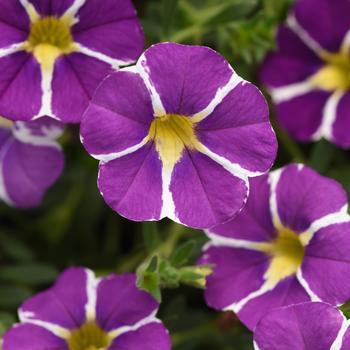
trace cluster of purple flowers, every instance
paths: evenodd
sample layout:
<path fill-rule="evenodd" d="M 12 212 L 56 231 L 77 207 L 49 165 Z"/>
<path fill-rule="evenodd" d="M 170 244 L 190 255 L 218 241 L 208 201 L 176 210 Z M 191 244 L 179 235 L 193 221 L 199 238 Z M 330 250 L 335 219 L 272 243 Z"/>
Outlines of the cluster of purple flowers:
<path fill-rule="evenodd" d="M 268 104 L 258 88 L 241 78 L 221 55 L 206 47 L 165 43 L 153 45 L 143 53 L 143 33 L 130 0 L 0 0 L 0 116 L 0 198 L 9 205 L 25 208 L 38 205 L 47 189 L 55 182 L 63 168 L 63 154 L 57 141 L 66 123 L 81 123 L 81 141 L 88 153 L 99 161 L 98 187 L 107 204 L 120 215 L 135 221 L 158 220 L 167 217 L 176 222 L 204 230 L 209 239 L 197 264 L 212 264 L 214 272 L 207 279 L 205 297 L 209 306 L 220 310 L 232 310 L 250 330 L 255 331 L 254 344 L 257 350 L 291 349 L 342 350 L 350 348 L 349 323 L 336 308 L 350 299 L 350 219 L 345 191 L 338 183 L 300 164 L 292 164 L 268 173 L 276 158 L 277 142 L 269 120 Z M 344 148 L 350 147 L 350 2 L 346 0 L 299 0 L 278 33 L 278 51 L 268 55 L 261 71 L 261 78 L 270 90 L 281 125 L 295 138 L 302 141 L 325 138 Z M 3 350 L 113 350 L 124 349 L 167 350 L 171 347 L 168 332 L 156 317 L 158 304 L 151 296 L 137 288 L 135 274 L 97 278 L 91 271 L 76 268 L 65 271 L 52 288 L 27 300 L 19 310 L 20 323 L 6 333 L 3 340 Z"/>

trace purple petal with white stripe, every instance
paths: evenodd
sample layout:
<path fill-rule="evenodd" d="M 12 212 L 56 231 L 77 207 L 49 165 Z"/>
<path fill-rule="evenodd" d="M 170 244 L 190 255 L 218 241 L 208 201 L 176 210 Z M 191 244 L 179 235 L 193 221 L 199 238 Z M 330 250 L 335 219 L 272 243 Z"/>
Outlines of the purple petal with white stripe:
<path fill-rule="evenodd" d="M 12 120 L 30 120 L 33 116 L 38 114 L 41 106 L 41 97 L 42 93 L 41 88 L 41 73 L 39 65 L 32 56 L 27 53 L 19 52 L 8 56 L 0 57 L 0 67 L 1 71 L 0 78 L 0 114 Z"/>
<path fill-rule="evenodd" d="M 14 327 L 8 331 L 5 335 L 3 341 L 2 350 L 13 350 L 17 349 L 26 350 L 69 350 L 67 343 L 62 339 L 56 336 L 51 332 L 41 327 L 35 325 L 29 324 L 22 324 Z"/>
<path fill-rule="evenodd" d="M 314 237 L 306 248 L 304 261 L 301 269 L 303 276 L 308 283 L 310 287 L 320 299 L 333 305 L 338 305 L 346 302 L 350 296 L 350 261 L 349 257 L 350 241 L 350 222 L 346 223 L 332 225 L 322 229 L 315 233 Z"/>
<path fill-rule="evenodd" d="M 243 323 L 251 330 L 253 330 L 264 315 L 266 315 L 269 311 L 279 307 L 310 301 L 310 297 L 294 276 L 281 281 L 274 289 L 252 299 L 245 304 L 242 309 L 238 312 L 238 316 Z"/>
<path fill-rule="evenodd" d="M 159 94 L 167 114 L 177 114 L 189 116 L 201 111 L 212 101 L 215 96 L 218 89 L 224 87 L 229 81 L 233 73 L 233 71 L 226 60 L 220 55 L 214 51 L 206 47 L 181 45 L 173 43 L 159 44 L 153 46 L 144 53 L 144 60 L 140 61 L 148 73 L 151 81 Z"/>
<path fill-rule="evenodd" d="M 111 67 L 105 63 L 79 53 L 73 54 L 59 58 L 56 62 L 53 76 L 52 85 L 53 92 L 52 97 L 52 110 L 55 115 L 65 122 L 74 123 L 79 122 L 91 99 L 94 92 L 98 85 L 106 76 L 112 72 Z"/>
<path fill-rule="evenodd" d="M 332 52 L 336 52 L 339 50 L 345 36 L 350 28 L 350 19 L 348 15 L 350 12 L 350 3 L 346 0 L 303 0 L 297 2 L 294 9 L 295 16 L 298 22 L 309 35 L 323 48 Z"/>
<path fill-rule="evenodd" d="M 137 151 L 119 158 L 117 158 L 105 164 L 101 163 L 99 173 L 98 186 L 107 204 L 121 215 L 136 221 L 141 221 L 153 219 L 156 220 L 160 218 L 162 205 L 162 180 L 161 178 L 162 164 L 153 145 L 150 141 L 149 143 Z"/>
<path fill-rule="evenodd" d="M 87 290 L 88 271 L 82 268 L 70 268 L 65 271 L 58 279 L 53 287 L 27 300 L 21 307 L 20 312 L 22 320 L 37 320 L 47 322 L 70 329 L 78 328 L 86 321 L 86 316 L 85 307 L 88 301 Z"/>
<path fill-rule="evenodd" d="M 230 92 L 210 115 L 196 125 L 195 130 L 200 142 L 217 154 L 229 160 L 230 162 L 239 164 L 244 168 L 253 172 L 263 172 L 272 166 L 274 160 L 270 157 L 277 152 L 277 143 L 269 121 L 269 113 L 268 106 L 260 91 L 253 85 L 249 83 L 241 83 Z"/>
<path fill-rule="evenodd" d="M 82 123 L 80 131 L 84 146 L 89 153 L 93 155 L 106 155 L 113 153 L 124 151 L 130 147 L 137 145 L 147 136 L 153 117 L 153 110 L 150 96 L 143 81 L 139 75 L 129 72 L 119 71 L 106 78 L 97 90 L 91 103 L 84 115 L 84 122 Z"/>
<path fill-rule="evenodd" d="M 169 333 L 163 325 L 159 323 L 150 323 L 134 331 L 128 332 L 118 336 L 108 350 L 136 350 L 140 349 L 145 350 L 171 350 L 171 343 Z"/>
<path fill-rule="evenodd" d="M 306 80 L 310 76 L 316 72 L 323 64 L 322 60 L 309 48 L 305 44 L 289 27 L 282 25 L 278 30 L 277 37 L 278 51 L 269 53 L 262 66 L 260 72 L 260 79 L 270 88 L 279 87 Z"/>
<path fill-rule="evenodd" d="M 254 242 L 262 242 L 276 238 L 276 230 L 272 222 L 269 199 L 270 197 L 270 187 L 268 183 L 268 176 L 266 175 L 250 179 L 250 193 L 246 204 L 241 212 L 231 220 L 226 223 L 214 227 L 210 229 L 210 232 L 220 236 L 242 240 L 246 240 Z"/>
<path fill-rule="evenodd" d="M 207 278 L 207 287 L 205 291 L 205 297 L 207 304 L 216 309 L 224 309 L 233 304 L 238 302 L 251 293 L 259 289 L 264 283 L 263 277 L 268 267 L 268 257 L 264 254 L 260 252 L 243 249 L 223 247 L 218 247 L 212 246 L 205 251 L 198 264 L 209 264 L 214 266 L 214 273 Z"/>
<path fill-rule="evenodd" d="M 255 329 L 254 340 L 259 350 L 305 350 L 303 349 L 322 350 L 331 349 L 332 345 L 335 341 L 341 329 L 344 319 L 340 312 L 336 308 L 324 303 L 312 303 L 310 302 L 277 309 L 266 315 Z"/>
<path fill-rule="evenodd" d="M 144 36 L 139 22 L 136 16 L 135 8 L 130 0 L 105 0 L 102 2 L 99 0 L 88 0 L 80 9 L 77 14 L 79 21 L 72 29 L 73 34 L 75 41 L 97 52 L 99 52 L 113 58 L 128 62 L 133 62 L 139 57 L 142 51 L 144 43 Z"/>
<path fill-rule="evenodd" d="M 149 294 L 144 291 L 139 290 L 136 285 L 136 274 L 131 274 L 115 275 L 111 275 L 107 278 L 105 278 L 99 283 L 97 291 L 96 319 L 98 323 L 104 330 L 109 331 L 117 329 L 126 326 L 131 326 L 153 315 L 157 310 L 159 305 L 157 301 Z"/>
<path fill-rule="evenodd" d="M 246 200 L 248 187 L 244 180 L 234 176 L 207 156 L 200 153 L 186 150 L 181 159 L 175 166 L 172 176 L 169 188 L 173 198 L 176 216 L 183 224 L 196 228 L 208 228 L 229 220 L 241 209 Z"/>
<path fill-rule="evenodd" d="M 332 179 L 321 176 L 309 167 L 301 167 L 297 165 L 289 165 L 283 169 L 276 190 L 277 207 L 279 216 L 284 225 L 298 232 L 302 232 L 309 228 L 313 222 L 329 214 L 340 211 L 347 203 L 347 196 L 345 190 L 339 183 Z"/>

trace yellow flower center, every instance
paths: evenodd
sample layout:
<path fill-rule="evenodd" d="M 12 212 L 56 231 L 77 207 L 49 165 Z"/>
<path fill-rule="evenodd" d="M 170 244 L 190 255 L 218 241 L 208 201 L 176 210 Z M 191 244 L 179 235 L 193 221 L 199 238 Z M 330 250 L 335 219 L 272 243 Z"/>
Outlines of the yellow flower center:
<path fill-rule="evenodd" d="M 71 336 L 68 340 L 68 344 L 69 350 L 104 350 L 108 348 L 111 344 L 112 340 L 111 339 L 106 332 L 105 332 L 93 322 L 85 324 L 80 328 L 72 332 Z"/>
<path fill-rule="evenodd" d="M 304 248 L 309 239 L 308 233 L 305 233 L 298 235 L 293 231 L 288 228 L 284 227 L 279 230 L 278 237 L 273 241 L 269 243 L 262 243 L 259 250 L 263 251 L 271 256 L 271 262 L 267 271 L 264 276 L 267 282 L 268 286 L 272 287 L 276 286 L 279 282 L 285 278 L 296 274 L 303 261 L 305 248 Z"/>
<path fill-rule="evenodd" d="M 311 78 L 311 82 L 316 86 L 322 89 L 329 91 L 347 91 L 350 87 L 350 59 L 348 55 L 341 52 L 337 54 L 327 54 L 324 58 L 326 62 L 325 66 L 322 68 L 315 74 Z"/>
<path fill-rule="evenodd" d="M 190 118 L 184 116 L 172 114 L 168 114 L 163 116 L 154 118 L 149 131 L 148 137 L 154 141 L 159 155 L 163 163 L 164 167 L 171 168 L 179 161 L 185 148 L 198 150 L 201 146 L 195 134 L 194 125 Z"/>
<path fill-rule="evenodd" d="M 50 69 L 57 58 L 62 54 L 70 53 L 72 50 L 73 40 L 70 28 L 70 24 L 65 20 L 50 16 L 48 17 L 41 18 L 32 23 L 30 33 L 28 39 L 28 45 L 27 50 L 33 53 L 40 64 L 45 68 Z"/>

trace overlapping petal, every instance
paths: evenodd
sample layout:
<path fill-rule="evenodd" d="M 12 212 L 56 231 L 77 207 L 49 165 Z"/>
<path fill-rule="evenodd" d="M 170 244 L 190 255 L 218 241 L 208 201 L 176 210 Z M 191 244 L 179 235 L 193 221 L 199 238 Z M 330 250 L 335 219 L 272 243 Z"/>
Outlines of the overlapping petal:
<path fill-rule="evenodd" d="M 58 1 L 52 0 L 30 0 L 30 3 L 34 5 L 35 10 L 42 16 L 54 16 L 59 17 L 63 15 L 76 1 L 74 0 L 62 0 Z"/>
<path fill-rule="evenodd" d="M 217 235 L 224 237 L 233 238 L 239 240 L 246 240 L 254 242 L 262 242 L 276 238 L 276 230 L 272 222 L 269 199 L 270 197 L 270 187 L 267 180 L 267 175 L 265 175 L 250 179 L 250 191 L 247 202 L 240 214 L 233 219 L 221 225 L 216 226 L 214 229 L 209 231 L 209 234 L 215 233 Z"/>

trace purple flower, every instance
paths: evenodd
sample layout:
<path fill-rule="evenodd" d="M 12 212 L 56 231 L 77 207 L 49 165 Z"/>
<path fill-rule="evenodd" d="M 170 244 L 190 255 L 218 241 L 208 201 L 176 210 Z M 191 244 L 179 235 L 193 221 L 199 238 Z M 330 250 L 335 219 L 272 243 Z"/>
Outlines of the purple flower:
<path fill-rule="evenodd" d="M 61 275 L 52 288 L 37 295 L 26 301 L 19 310 L 20 324 L 15 326 L 4 335 L 3 350 L 45 350 L 49 349 L 70 350 L 117 350 L 121 349 L 130 350 L 170 350 L 170 339 L 167 331 L 155 315 L 159 304 L 147 293 L 138 289 L 135 284 L 136 278 L 135 274 L 112 275 L 106 278 L 96 279 L 91 271 L 81 268 L 70 268 Z"/>
<path fill-rule="evenodd" d="M 231 310 L 237 313 L 239 318 L 251 329 L 272 308 L 308 301 L 324 301 L 337 306 L 350 298 L 350 264 L 349 260 L 350 242 L 350 218 L 347 212 L 347 197 L 345 191 L 336 181 L 321 176 L 308 167 L 293 164 L 271 173 L 251 180 L 251 192 L 246 206 L 232 221 L 214 228 L 207 232 L 210 240 L 199 263 L 214 264 L 214 273 L 207 279 L 206 300 L 209 305 L 217 309 Z"/>
<path fill-rule="evenodd" d="M 0 117 L 0 199 L 12 206 L 23 208 L 27 208 L 36 206 L 40 204 L 47 189 L 54 184 L 62 172 L 64 164 L 64 156 L 60 146 L 55 140 L 62 134 L 63 127 L 60 123 L 50 118 L 41 118 L 40 120 L 29 122 L 12 122 Z"/>
<path fill-rule="evenodd" d="M 266 172 L 272 165 L 276 151 L 276 139 L 268 119 L 268 108 L 265 100 L 258 89 L 238 76 L 223 57 L 207 47 L 189 46 L 170 43 L 154 45 L 142 55 L 136 66 L 124 69 L 109 76 L 99 87 L 82 121 L 81 128 L 82 142 L 89 153 L 101 161 L 98 182 L 99 188 L 106 202 L 118 213 L 132 220 L 158 220 L 165 217 L 189 226 L 201 228 L 210 227 L 228 220 L 242 208 L 247 196 L 248 178 Z"/>
<path fill-rule="evenodd" d="M 277 116 L 282 126 L 295 138 L 300 141 L 317 140 L 323 137 L 342 147 L 350 147 L 350 135 L 348 131 L 350 127 L 350 28 L 350 2 L 346 0 L 298 0 L 286 23 L 279 28 L 278 35 L 278 51 L 269 55 L 262 67 L 261 76 L 262 81 L 268 86 L 276 106 Z"/>
<path fill-rule="evenodd" d="M 98 84 L 114 69 L 134 62 L 142 52 L 143 44 L 143 34 L 136 16 L 136 12 L 130 0 L 0 0 L 0 114 L 12 120 L 32 120 L 42 116 L 50 116 L 65 122 L 80 122 L 82 115 Z"/>
<path fill-rule="evenodd" d="M 350 349 L 350 324 L 336 307 L 320 302 L 309 302 L 285 307 L 279 308 L 272 311 L 259 322 L 255 330 L 254 339 L 255 350 L 346 350 Z"/>

